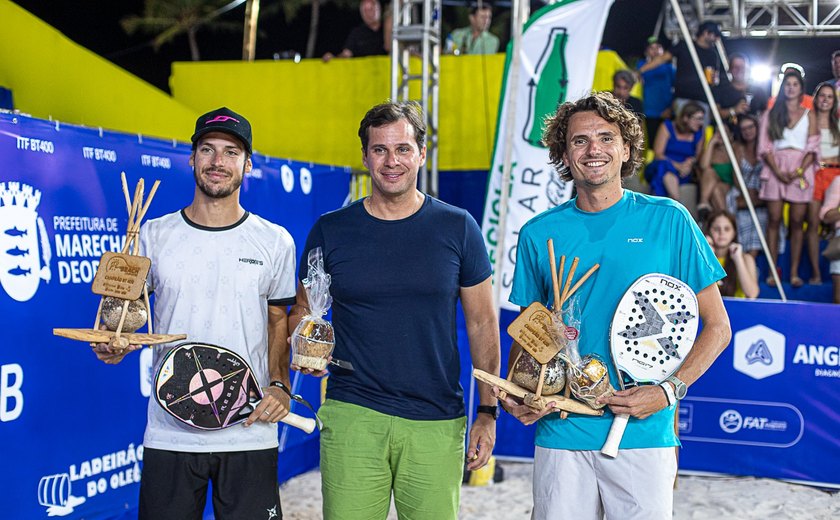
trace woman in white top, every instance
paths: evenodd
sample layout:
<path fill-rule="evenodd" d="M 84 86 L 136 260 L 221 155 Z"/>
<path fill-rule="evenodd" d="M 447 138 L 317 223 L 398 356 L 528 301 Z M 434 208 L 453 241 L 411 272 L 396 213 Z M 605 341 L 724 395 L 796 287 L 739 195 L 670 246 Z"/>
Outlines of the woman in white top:
<path fill-rule="evenodd" d="M 813 199 L 809 204 L 808 227 L 808 245 L 811 246 L 811 233 L 815 236 L 815 241 L 819 241 L 818 232 L 820 222 L 819 213 L 824 200 L 826 190 L 835 178 L 840 176 L 840 122 L 837 115 L 838 101 L 832 81 L 826 81 L 818 85 L 814 93 L 814 111 L 819 131 L 819 162 L 815 178 Z M 818 270 L 812 277 L 809 283 L 821 283 L 820 274 Z M 816 251 L 809 250 L 809 254 L 815 255 Z"/>
<path fill-rule="evenodd" d="M 762 183 L 759 196 L 767 202 L 768 214 L 767 243 L 773 258 L 768 260 L 771 268 L 775 268 L 778 256 L 779 234 L 784 203 L 790 203 L 789 218 L 791 261 L 790 279 L 792 287 L 799 287 L 804 284 L 798 274 L 803 242 L 803 227 L 809 204 L 813 196 L 815 153 L 819 142 L 815 115 L 801 106 L 804 84 L 799 72 L 787 72 L 784 77 L 781 89 L 774 105 L 762 118 L 758 149 L 765 165 L 761 174 Z M 812 272 L 819 272 L 818 257 L 811 255 Z M 772 277 L 768 277 L 767 284 L 774 285 Z"/>

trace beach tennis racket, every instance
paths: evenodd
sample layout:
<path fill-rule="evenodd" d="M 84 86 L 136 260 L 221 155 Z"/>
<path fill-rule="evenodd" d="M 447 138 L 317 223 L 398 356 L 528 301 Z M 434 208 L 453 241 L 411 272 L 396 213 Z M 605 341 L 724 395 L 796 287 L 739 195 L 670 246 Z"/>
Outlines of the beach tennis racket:
<path fill-rule="evenodd" d="M 245 421 L 263 397 L 262 389 L 256 380 L 248 363 L 236 353 L 223 347 L 203 343 L 187 342 L 176 346 L 166 355 L 155 377 L 155 397 L 160 406 L 169 414 L 189 426 L 204 430 L 219 430 Z M 311 434 L 316 426 L 316 420 L 289 413 L 280 421 Z M 291 398 L 310 407 L 303 399 L 290 393 Z"/>
<path fill-rule="evenodd" d="M 610 329 L 610 346 L 611 354 L 618 376 L 618 382 L 621 390 L 643 385 L 659 384 L 676 372 L 693 346 L 698 330 L 698 305 L 696 296 L 692 289 L 678 279 L 662 274 L 648 274 L 637 279 L 621 298 L 614 315 Z M 604 455 L 616 457 L 629 417 L 625 414 L 616 414 L 606 441 L 601 450 Z"/>

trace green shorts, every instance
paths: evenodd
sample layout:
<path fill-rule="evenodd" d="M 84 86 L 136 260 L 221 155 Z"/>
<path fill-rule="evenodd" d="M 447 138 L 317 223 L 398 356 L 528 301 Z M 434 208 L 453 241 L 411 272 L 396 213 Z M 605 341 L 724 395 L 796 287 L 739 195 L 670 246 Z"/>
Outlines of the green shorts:
<path fill-rule="evenodd" d="M 329 399 L 320 407 L 319 414 L 324 424 L 321 434 L 320 451 L 322 480 L 323 516 L 325 520 L 383 520 L 388 516 L 392 489 L 395 504 L 400 520 L 457 520 L 464 461 L 466 417 L 449 420 L 427 421 L 410 420 L 384 414 L 359 406 Z"/>
<path fill-rule="evenodd" d="M 732 186 L 734 181 L 733 178 L 734 173 L 734 169 L 731 163 L 719 163 L 711 165 L 714 170 L 721 181 Z"/>

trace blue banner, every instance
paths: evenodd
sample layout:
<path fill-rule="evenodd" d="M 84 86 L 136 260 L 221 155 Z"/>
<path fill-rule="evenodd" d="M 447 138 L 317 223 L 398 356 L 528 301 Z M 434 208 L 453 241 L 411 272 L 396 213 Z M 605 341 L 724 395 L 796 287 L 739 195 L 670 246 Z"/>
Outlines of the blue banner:
<path fill-rule="evenodd" d="M 143 451 L 142 443 L 151 378 L 151 350 L 130 354 L 120 365 L 108 366 L 96 360 L 87 344 L 52 336 L 52 328 L 92 328 L 99 299 L 89 288 L 102 253 L 122 249 L 127 219 L 119 172 L 126 172 L 131 191 L 138 180 L 144 178 L 147 194 L 154 180 L 162 180 L 146 219 L 184 208 L 193 198 L 194 182 L 188 162 L 191 149 L 188 144 L 64 125 L 12 114 L 0 114 L 0 319 L 0 431 L 2 435 L 0 484 L 3 518 L 44 518 L 51 516 L 94 519 L 113 518 L 136 508 Z M 287 228 L 300 251 L 313 221 L 322 213 L 340 207 L 348 195 L 349 170 L 285 160 L 254 154 L 254 168 L 242 182 L 243 207 Z M 280 473 L 282 480 L 317 465 L 318 438 L 284 426 L 281 430 Z M 295 378 L 296 390 L 313 403 L 319 402 L 320 388 L 317 378 Z M 303 408 L 294 411 L 307 416 Z"/>
<path fill-rule="evenodd" d="M 680 470 L 686 470 L 784 479 L 840 489 L 840 445 L 838 439 L 840 414 L 840 306 L 815 303 L 724 299 L 733 332 L 732 342 L 707 372 L 689 390 L 679 409 L 679 433 L 683 445 L 679 458 Z M 498 421 L 496 455 L 533 458 L 534 427 L 526 427 L 506 413 Z M 510 338 L 502 331 L 502 372 L 506 373 Z M 504 331 L 518 313 L 502 311 L 501 327 Z M 462 357 L 468 353 L 463 327 L 459 332 L 462 343 Z M 469 385 L 467 370 L 463 370 L 462 384 Z"/>
<path fill-rule="evenodd" d="M 729 300 L 725 302 L 732 326 L 733 342 L 702 378 L 691 387 L 679 410 L 679 427 L 683 448 L 680 452 L 680 468 L 685 469 L 785 479 L 840 488 L 840 445 L 837 438 L 840 425 L 840 336 L 840 306 L 799 302 Z"/>

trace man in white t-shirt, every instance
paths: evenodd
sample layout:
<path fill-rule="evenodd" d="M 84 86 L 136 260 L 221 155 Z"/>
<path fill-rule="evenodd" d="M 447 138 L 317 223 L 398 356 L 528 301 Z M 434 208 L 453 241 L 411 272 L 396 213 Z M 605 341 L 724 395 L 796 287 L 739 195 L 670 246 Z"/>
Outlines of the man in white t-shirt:
<path fill-rule="evenodd" d="M 289 387 L 287 307 L 295 302 L 295 245 L 287 230 L 246 211 L 239 202 L 242 177 L 252 168 L 251 126 L 245 118 L 225 107 L 205 114 L 197 119 L 190 164 L 193 168 L 196 185 L 193 202 L 183 210 L 146 222 L 141 232 L 141 253 L 150 258 L 152 267 L 146 283 L 155 296 L 156 333 L 185 333 L 190 340 L 224 346 L 240 354 L 249 364 L 266 395 L 243 425 L 208 432 L 189 427 L 167 414 L 155 400 L 150 398 L 144 444 L 144 462 L 140 489 L 139 518 L 148 520 L 200 518 L 205 506 L 208 481 L 212 483 L 214 512 L 217 519 L 282 517 L 277 479 L 278 448 L 277 422 L 289 412 L 289 394 L 282 389 Z M 93 347 L 98 358 L 109 364 L 119 363 L 128 351 L 141 347 L 133 345 L 126 352 L 116 353 L 103 343 Z M 155 370 L 172 345 L 160 345 L 154 348 Z"/>

